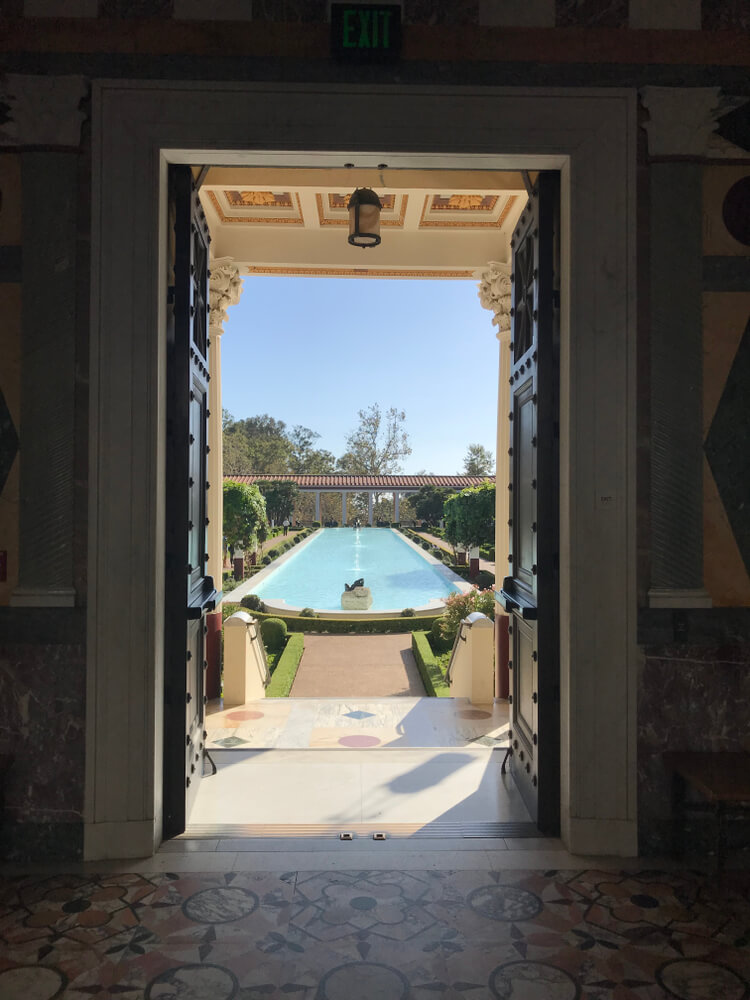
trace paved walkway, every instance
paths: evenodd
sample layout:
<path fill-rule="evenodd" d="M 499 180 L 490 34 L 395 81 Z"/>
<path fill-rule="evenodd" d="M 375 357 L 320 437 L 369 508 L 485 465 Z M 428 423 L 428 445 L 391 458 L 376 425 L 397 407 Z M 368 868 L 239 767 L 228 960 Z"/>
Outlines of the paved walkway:
<path fill-rule="evenodd" d="M 452 554 L 452 548 L 449 543 L 439 537 L 424 531 L 417 529 L 413 529 L 422 537 L 434 545 Z M 481 558 L 479 558 L 479 566 L 480 570 L 485 570 L 494 574 L 496 573 L 495 568 L 495 563 Z"/>
<path fill-rule="evenodd" d="M 426 693 L 411 650 L 411 633 L 394 635 L 340 636 L 306 635 L 304 652 L 291 693 L 293 698 L 422 696 Z"/>

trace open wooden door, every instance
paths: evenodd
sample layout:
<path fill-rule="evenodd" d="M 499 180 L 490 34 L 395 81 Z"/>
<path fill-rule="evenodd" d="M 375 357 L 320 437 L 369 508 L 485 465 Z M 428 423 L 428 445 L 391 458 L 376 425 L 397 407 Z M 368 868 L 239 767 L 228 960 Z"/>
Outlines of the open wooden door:
<path fill-rule="evenodd" d="M 540 174 L 528 204 L 519 221 L 512 240 L 512 293 L 510 363 L 511 402 L 510 421 L 510 575 L 504 580 L 501 597 L 509 614 L 511 769 L 531 816 L 543 833 L 555 835 L 559 830 L 560 804 L 559 561 L 559 281 L 559 174 L 547 172 Z"/>
<path fill-rule="evenodd" d="M 164 769 L 164 837 L 171 837 L 183 832 L 200 784 L 203 768 L 205 695 L 205 613 L 214 609 L 220 597 L 207 573 L 207 489 L 222 487 L 207 482 L 209 350 L 208 331 L 208 268 L 210 236 L 189 166 L 171 166 L 169 176 L 168 267 L 169 297 L 167 335 L 166 570 Z"/>

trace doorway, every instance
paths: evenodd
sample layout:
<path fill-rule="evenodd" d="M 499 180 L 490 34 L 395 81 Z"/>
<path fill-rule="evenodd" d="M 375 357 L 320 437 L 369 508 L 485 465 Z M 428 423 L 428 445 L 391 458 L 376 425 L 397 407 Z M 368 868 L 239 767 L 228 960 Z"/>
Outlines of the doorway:
<path fill-rule="evenodd" d="M 562 273 L 560 441 L 561 725 L 561 833 L 570 850 L 632 852 L 635 846 L 634 717 L 634 506 L 633 289 L 634 97 L 627 92 L 607 92 L 441 91 L 417 93 L 388 88 L 345 92 L 331 86 L 314 95 L 285 88 L 153 84 L 100 86 L 95 95 L 96 172 L 93 318 L 91 603 L 89 609 L 89 691 L 85 854 L 89 858 L 143 853 L 159 841 L 163 798 L 161 726 L 164 508 L 159 499 L 164 473 L 164 352 L 156 332 L 165 326 L 166 278 L 155 267 L 166 243 L 164 212 L 167 162 L 264 163 L 269 166 L 340 162 L 349 156 L 376 166 L 383 155 L 362 149 L 392 150 L 389 161 L 403 166 L 560 169 L 562 181 Z M 246 147 L 249 127 L 257 150 L 249 154 L 232 152 Z M 365 136 L 357 108 L 369 108 Z M 143 254 L 122 253 L 122 249 L 142 245 Z M 268 152 L 296 147 L 314 152 Z"/>

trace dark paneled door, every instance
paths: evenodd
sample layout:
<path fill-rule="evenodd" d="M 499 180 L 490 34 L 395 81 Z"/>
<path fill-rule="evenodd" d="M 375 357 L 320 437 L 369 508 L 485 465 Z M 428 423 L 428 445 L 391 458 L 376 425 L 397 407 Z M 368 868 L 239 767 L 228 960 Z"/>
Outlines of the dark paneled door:
<path fill-rule="evenodd" d="M 207 576 L 207 490 L 222 485 L 207 483 L 209 350 L 208 331 L 208 268 L 210 236 L 189 166 L 171 166 L 169 177 L 169 217 L 167 367 L 165 706 L 164 733 L 164 837 L 171 837 L 183 832 L 199 787 L 203 769 L 206 612 L 214 609 L 218 598 L 212 577 Z"/>
<path fill-rule="evenodd" d="M 541 173 L 512 238 L 512 295 L 510 361 L 510 483 L 510 574 L 504 581 L 501 594 L 510 617 L 509 627 L 511 756 L 511 770 L 529 811 L 542 832 L 552 834 L 559 830 L 560 769 L 559 728 L 560 701 L 559 680 L 559 523 L 558 484 L 559 402 L 559 174 Z"/>

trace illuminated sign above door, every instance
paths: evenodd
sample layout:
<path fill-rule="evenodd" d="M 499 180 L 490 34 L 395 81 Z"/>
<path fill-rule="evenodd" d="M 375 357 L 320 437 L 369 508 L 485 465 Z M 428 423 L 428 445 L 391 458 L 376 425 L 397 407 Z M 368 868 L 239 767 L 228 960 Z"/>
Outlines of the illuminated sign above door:
<path fill-rule="evenodd" d="M 399 60 L 401 48 L 401 6 L 396 4 L 361 4 L 331 3 L 331 55 L 338 60 L 360 64 L 394 62 Z"/>

